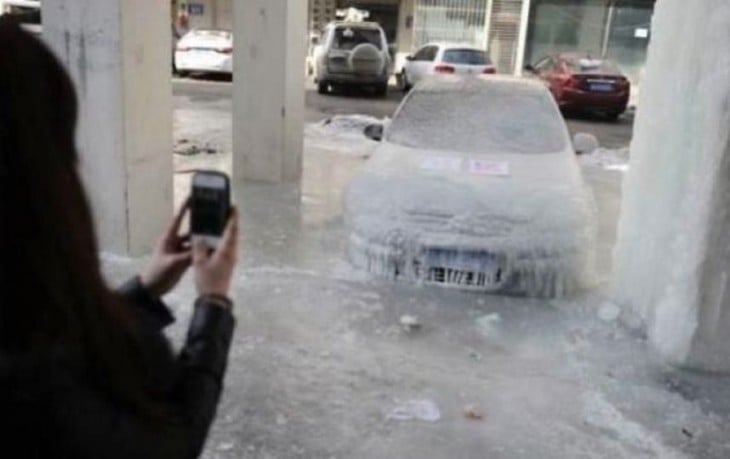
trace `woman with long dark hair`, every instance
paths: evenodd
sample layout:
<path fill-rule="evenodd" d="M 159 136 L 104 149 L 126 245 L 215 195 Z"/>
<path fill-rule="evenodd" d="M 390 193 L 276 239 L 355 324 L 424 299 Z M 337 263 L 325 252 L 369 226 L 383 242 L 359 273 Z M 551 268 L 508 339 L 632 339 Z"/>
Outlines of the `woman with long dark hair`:
<path fill-rule="evenodd" d="M 179 213 L 156 248 L 150 268 L 117 292 L 108 289 L 102 277 L 91 213 L 78 173 L 74 135 L 78 104 L 70 78 L 52 53 L 38 40 L 7 20 L 0 19 L 0 255 L 0 408 L 3 451 L 23 458 L 196 458 L 201 451 L 219 399 L 234 324 L 228 292 L 236 258 L 237 217 L 234 212 L 219 248 L 211 254 L 203 241 L 190 241 L 178 234 L 185 208 Z M 184 347 L 176 357 L 160 331 L 174 320 L 159 297 L 172 289 L 191 264 L 199 296 Z"/>

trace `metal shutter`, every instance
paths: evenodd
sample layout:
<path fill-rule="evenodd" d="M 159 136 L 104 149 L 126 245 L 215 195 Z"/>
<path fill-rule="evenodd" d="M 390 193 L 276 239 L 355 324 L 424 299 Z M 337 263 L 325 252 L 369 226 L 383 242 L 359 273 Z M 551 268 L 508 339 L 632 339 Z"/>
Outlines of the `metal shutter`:
<path fill-rule="evenodd" d="M 493 6 L 491 18 L 489 37 L 489 53 L 500 73 L 514 73 L 517 55 L 519 36 L 520 23 L 523 0 L 493 0 Z"/>

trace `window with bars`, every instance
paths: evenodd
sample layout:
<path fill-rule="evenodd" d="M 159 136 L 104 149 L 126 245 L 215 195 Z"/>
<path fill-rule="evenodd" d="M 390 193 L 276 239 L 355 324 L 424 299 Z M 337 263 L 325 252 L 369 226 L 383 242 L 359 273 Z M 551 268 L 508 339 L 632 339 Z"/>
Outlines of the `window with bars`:
<path fill-rule="evenodd" d="M 465 43 L 484 48 L 486 44 L 486 21 L 488 0 L 416 0 L 415 10 L 414 29 L 416 46 L 419 47 L 430 42 L 452 42 Z"/>

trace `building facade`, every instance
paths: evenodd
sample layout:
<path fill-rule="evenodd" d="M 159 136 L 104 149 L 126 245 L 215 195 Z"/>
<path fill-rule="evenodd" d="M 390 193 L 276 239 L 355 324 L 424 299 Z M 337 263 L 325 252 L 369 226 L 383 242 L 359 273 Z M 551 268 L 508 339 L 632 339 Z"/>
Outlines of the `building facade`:
<path fill-rule="evenodd" d="M 320 32 L 328 22 L 335 20 L 337 10 L 352 7 L 369 12 L 369 20 L 380 23 L 389 39 L 398 49 L 396 68 L 404 62 L 404 57 L 428 42 L 443 41 L 469 43 L 487 50 L 500 73 L 520 73 L 525 65 L 536 61 L 547 54 L 558 52 L 584 52 L 594 57 L 606 57 L 615 61 L 636 85 L 640 82 L 651 32 L 651 20 L 656 0 L 309 0 L 309 34 Z M 174 0 L 174 10 L 184 9 L 188 12 L 190 27 L 232 29 L 232 0 Z"/>
<path fill-rule="evenodd" d="M 651 20 L 656 0 L 338 0 L 337 7 L 351 6 L 372 11 L 372 19 L 382 23 L 391 42 L 396 44 L 400 53 L 406 55 L 428 42 L 441 41 L 468 43 L 488 50 L 500 73 L 520 73 L 525 64 L 534 62 L 547 54 L 558 52 L 584 52 L 594 57 L 614 59 L 635 84 L 640 81 L 651 32 Z"/>

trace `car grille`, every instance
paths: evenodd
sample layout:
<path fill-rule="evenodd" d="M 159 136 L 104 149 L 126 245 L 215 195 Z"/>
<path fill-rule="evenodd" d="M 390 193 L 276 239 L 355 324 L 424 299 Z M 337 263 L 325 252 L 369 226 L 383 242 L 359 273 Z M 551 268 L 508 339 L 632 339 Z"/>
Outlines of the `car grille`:
<path fill-rule="evenodd" d="M 427 283 L 464 287 L 493 289 L 501 286 L 505 280 L 504 262 L 502 258 L 485 251 L 461 251 L 453 249 L 429 249 L 426 254 L 422 271 L 420 263 L 415 267 L 415 271 Z"/>

